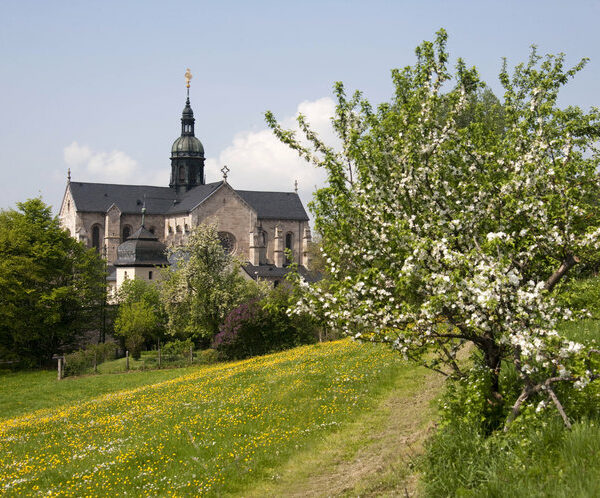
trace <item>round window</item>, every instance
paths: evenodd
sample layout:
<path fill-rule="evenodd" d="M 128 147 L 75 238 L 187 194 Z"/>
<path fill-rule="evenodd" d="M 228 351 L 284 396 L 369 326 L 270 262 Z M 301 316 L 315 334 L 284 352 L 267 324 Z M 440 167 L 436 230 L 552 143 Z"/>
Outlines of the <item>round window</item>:
<path fill-rule="evenodd" d="M 227 254 L 232 254 L 235 250 L 235 238 L 232 233 L 226 232 L 220 232 L 218 233 L 220 240 L 221 244 Z"/>

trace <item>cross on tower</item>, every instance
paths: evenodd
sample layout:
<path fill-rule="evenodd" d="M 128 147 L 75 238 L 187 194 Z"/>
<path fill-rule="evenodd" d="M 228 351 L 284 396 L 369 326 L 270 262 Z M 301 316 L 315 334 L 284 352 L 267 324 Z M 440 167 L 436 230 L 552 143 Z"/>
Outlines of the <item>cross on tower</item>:
<path fill-rule="evenodd" d="M 223 174 L 223 178 L 226 182 L 228 174 L 228 173 L 230 170 L 225 164 L 224 166 L 221 170 L 221 171 Z"/>

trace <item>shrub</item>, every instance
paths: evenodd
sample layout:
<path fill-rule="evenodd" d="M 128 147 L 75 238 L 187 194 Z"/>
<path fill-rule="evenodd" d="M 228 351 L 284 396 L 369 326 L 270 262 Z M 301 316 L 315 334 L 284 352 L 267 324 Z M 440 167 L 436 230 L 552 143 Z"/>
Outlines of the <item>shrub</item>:
<path fill-rule="evenodd" d="M 217 363 L 220 361 L 221 357 L 220 353 L 215 349 L 207 349 L 196 352 L 196 362 L 201 365 L 208 365 Z"/>
<path fill-rule="evenodd" d="M 94 362 L 98 365 L 110 359 L 114 359 L 116 353 L 117 347 L 116 343 L 111 342 L 96 344 L 70 354 L 65 355 L 65 367 L 64 372 L 65 376 L 81 375 L 87 372 L 94 367 Z"/>
<path fill-rule="evenodd" d="M 288 312 L 289 296 L 287 290 L 276 288 L 263 300 L 254 299 L 239 306 L 227 315 L 219 333 L 214 338 L 213 347 L 222 353 L 228 358 L 244 358 L 269 353 L 316 342 L 317 338 L 317 323 L 307 315 L 296 315 L 290 316 Z"/>
<path fill-rule="evenodd" d="M 597 379 L 579 391 L 566 382 L 553 387 L 573 425 L 572 431 L 565 431 L 563 422 L 545 395 L 537 394 L 508 431 L 491 431 L 495 418 L 505 417 L 519 394 L 518 374 L 513 365 L 505 365 L 500 374 L 504 404 L 492 405 L 485 395 L 487 382 L 491 380 L 475 354 L 472 358 L 474 366 L 469 377 L 448 383 L 441 401 L 441 414 L 439 428 L 427 443 L 427 450 L 423 462 L 423 481 L 426 496 L 552 496 L 597 496 L 598 484 L 584 474 L 598 475 L 598 454 L 596 448 L 600 448 L 600 383 Z M 600 326 L 596 320 L 562 323 L 561 332 L 569 339 L 575 338 L 585 344 L 591 344 L 600 334 Z M 573 365 L 578 369 L 597 368 L 597 359 L 593 357 L 587 360 L 591 365 Z"/>
<path fill-rule="evenodd" d="M 167 343 L 162 347 L 161 351 L 162 359 L 166 361 L 171 361 L 185 359 L 189 359 L 189 355 L 190 347 L 194 347 L 191 338 L 184 340 L 175 340 Z"/>

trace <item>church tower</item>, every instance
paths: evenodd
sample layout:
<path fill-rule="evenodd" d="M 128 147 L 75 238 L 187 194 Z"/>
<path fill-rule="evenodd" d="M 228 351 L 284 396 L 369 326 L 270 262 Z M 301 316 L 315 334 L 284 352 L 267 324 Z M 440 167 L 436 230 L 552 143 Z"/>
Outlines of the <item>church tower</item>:
<path fill-rule="evenodd" d="M 190 81 L 192 76 L 188 68 L 185 77 L 186 77 L 187 95 L 186 104 L 182 113 L 181 124 L 181 136 L 175 140 L 172 147 L 171 156 L 171 174 L 170 187 L 183 192 L 190 190 L 196 186 L 205 184 L 204 167 L 205 158 L 203 146 L 199 139 L 195 137 L 194 130 L 195 119 L 190 105 L 189 94 Z"/>

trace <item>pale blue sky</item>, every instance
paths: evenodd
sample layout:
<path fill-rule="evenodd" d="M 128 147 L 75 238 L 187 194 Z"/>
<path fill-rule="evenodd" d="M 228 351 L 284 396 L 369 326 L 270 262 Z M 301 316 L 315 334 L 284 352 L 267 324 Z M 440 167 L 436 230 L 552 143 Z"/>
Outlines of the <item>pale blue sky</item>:
<path fill-rule="evenodd" d="M 390 95 L 389 69 L 414 63 L 414 47 L 443 27 L 449 32 L 449 51 L 479 68 L 483 78 L 495 89 L 503 55 L 512 63 L 525 60 L 532 42 L 544 53 L 566 52 L 570 63 L 587 56 L 592 61 L 565 93 L 561 102 L 586 107 L 599 104 L 600 58 L 600 2 L 583 0 L 568 2 L 546 1 L 307 1 L 204 2 L 196 1 L 1 1 L 0 13 L 0 208 L 12 207 L 18 201 L 40 194 L 56 208 L 62 197 L 68 164 L 73 166 L 73 180 L 168 184 L 170 145 L 179 134 L 179 120 L 185 97 L 183 74 L 188 66 L 194 75 L 190 97 L 196 118 L 196 135 L 201 139 L 212 165 L 207 180 L 216 181 L 214 170 L 226 160 L 232 170 L 230 181 L 236 188 L 292 189 L 290 178 L 299 177 L 304 199 L 317 181 L 286 156 L 274 152 L 264 129 L 263 112 L 270 108 L 282 119 L 293 116 L 302 102 L 314 102 L 331 95 L 332 82 L 342 79 L 350 89 L 360 88 L 376 104 Z M 288 172 L 278 176 L 276 169 Z"/>

